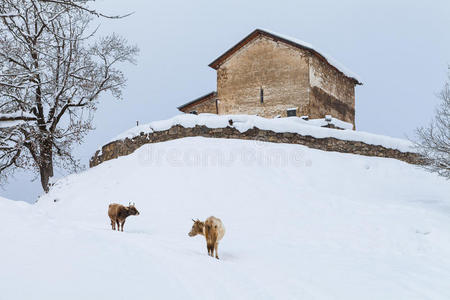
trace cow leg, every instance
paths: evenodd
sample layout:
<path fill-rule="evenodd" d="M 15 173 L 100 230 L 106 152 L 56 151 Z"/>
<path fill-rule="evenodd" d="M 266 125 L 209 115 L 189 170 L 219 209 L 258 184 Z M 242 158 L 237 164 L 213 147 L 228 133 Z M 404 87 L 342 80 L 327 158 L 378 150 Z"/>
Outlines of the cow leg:
<path fill-rule="evenodd" d="M 214 245 L 215 254 L 215 258 L 218 259 L 219 259 L 218 254 L 218 243 L 217 241 Z"/>
<path fill-rule="evenodd" d="M 208 255 L 211 256 L 212 256 L 211 251 L 211 245 L 209 241 L 208 240 L 207 245 Z"/>
<path fill-rule="evenodd" d="M 115 227 L 115 221 L 111 218 L 110 218 L 112 229 L 113 230 L 117 229 Z"/>
<path fill-rule="evenodd" d="M 117 227 L 117 231 L 120 231 L 120 222 L 117 218 L 116 220 Z"/>
<path fill-rule="evenodd" d="M 123 233 L 123 228 L 125 221 L 124 219 L 121 224 L 121 230 Z"/>
<path fill-rule="evenodd" d="M 209 242 L 209 246 L 207 247 L 209 247 L 208 254 L 212 257 L 214 257 L 214 244 L 211 242 Z"/>

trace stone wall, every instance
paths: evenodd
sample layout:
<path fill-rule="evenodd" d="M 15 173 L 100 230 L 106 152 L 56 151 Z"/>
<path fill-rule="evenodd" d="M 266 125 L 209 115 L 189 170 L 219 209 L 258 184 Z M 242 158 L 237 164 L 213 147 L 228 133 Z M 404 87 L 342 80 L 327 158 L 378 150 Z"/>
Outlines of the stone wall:
<path fill-rule="evenodd" d="M 182 109 L 183 112 L 188 113 L 195 111 L 199 114 L 202 113 L 208 113 L 215 114 L 217 113 L 216 104 L 216 99 L 215 97 L 211 97 L 205 101 L 198 103 L 193 104 L 186 108 Z"/>
<path fill-rule="evenodd" d="M 328 64 L 315 56 L 311 56 L 310 61 L 310 82 L 311 88 L 309 97 L 310 107 L 310 118 L 321 118 L 325 115 L 332 115 L 339 119 L 352 124 L 355 125 L 355 84 L 352 79 L 348 78 L 333 68 L 330 68 Z"/>
<path fill-rule="evenodd" d="M 191 113 L 195 111 L 198 113 L 196 114 L 205 113 L 217 114 L 217 109 L 216 104 L 217 94 L 215 93 L 211 93 L 199 99 L 192 103 L 179 108 L 180 111 L 187 113 Z"/>
<path fill-rule="evenodd" d="M 286 44 L 262 36 L 250 42 L 242 48 L 221 65 L 217 71 L 217 90 L 219 102 L 219 114 L 246 114 L 257 115 L 268 118 L 272 118 L 277 116 L 286 117 L 286 109 L 297 107 L 297 115 L 308 115 L 309 101 L 309 54 L 306 50 L 302 50 Z M 263 92 L 263 102 L 261 102 L 261 88 Z"/>
<path fill-rule="evenodd" d="M 415 153 L 405 152 L 380 146 L 368 144 L 362 142 L 354 141 L 341 140 L 334 138 L 315 138 L 311 136 L 305 136 L 294 133 L 279 133 L 269 130 L 262 130 L 254 128 L 242 133 L 233 127 L 229 126 L 225 128 L 211 128 L 198 125 L 192 128 L 187 128 L 177 125 L 170 129 L 146 134 L 142 133 L 134 138 L 115 141 L 103 146 L 101 151 L 96 152 L 90 161 L 90 167 L 93 167 L 105 161 L 131 154 L 137 149 L 145 144 L 161 142 L 187 137 L 198 136 L 213 138 L 227 138 L 264 141 L 278 143 L 284 143 L 304 145 L 311 148 L 327 151 L 331 151 L 363 155 L 398 159 L 413 164 L 420 164 L 421 160 L 419 155 Z"/>
<path fill-rule="evenodd" d="M 353 124 L 353 128 L 355 129 L 355 109 L 329 94 L 320 88 L 316 86 L 311 88 L 310 101 L 310 113 L 309 117 L 312 119 L 322 118 L 327 115 L 331 115 L 336 118 L 351 124 Z"/>
<path fill-rule="evenodd" d="M 286 117 L 288 110 L 295 109 L 297 116 L 308 116 L 312 119 L 316 119 L 331 115 L 355 126 L 355 85 L 359 83 L 355 79 L 350 78 L 326 61 L 321 55 L 310 49 L 281 40 L 273 36 L 260 33 L 239 47 L 231 54 L 226 56 L 218 65 L 213 67 L 217 70 L 217 93 L 207 101 L 203 97 L 183 106 L 180 110 L 188 113 L 195 110 L 199 113 L 216 113 L 222 115 L 242 114 L 251 115 L 256 115 L 267 118 Z"/>
<path fill-rule="evenodd" d="M 326 115 L 332 115 L 339 119 L 355 125 L 355 81 L 349 78 L 322 59 L 308 50 L 299 48 L 285 43 L 276 41 L 266 36 L 262 35 L 243 47 L 225 61 L 217 70 L 217 80 L 218 110 L 219 114 L 250 114 L 270 118 L 287 116 L 287 109 L 297 108 L 297 116 L 307 115 L 311 118 L 322 118 Z M 261 89 L 263 93 L 263 102 L 261 102 Z"/>

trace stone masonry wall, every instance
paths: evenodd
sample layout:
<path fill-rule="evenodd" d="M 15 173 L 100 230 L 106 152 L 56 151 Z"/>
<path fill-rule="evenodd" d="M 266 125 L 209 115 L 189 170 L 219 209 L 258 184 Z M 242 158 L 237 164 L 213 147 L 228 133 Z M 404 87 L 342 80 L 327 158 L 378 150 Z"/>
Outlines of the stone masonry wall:
<path fill-rule="evenodd" d="M 217 113 L 216 104 L 216 97 L 211 97 L 207 100 L 199 103 L 195 103 L 186 107 L 186 108 L 181 109 L 183 112 L 188 113 L 195 111 L 199 114 L 202 113 L 208 113 L 215 114 Z"/>
<path fill-rule="evenodd" d="M 332 115 L 339 119 L 352 124 L 355 126 L 355 83 L 350 79 L 344 76 L 339 72 L 320 59 L 314 56 L 311 56 L 310 61 L 310 83 L 311 87 L 310 94 L 310 118 L 322 118 L 326 115 Z"/>
<path fill-rule="evenodd" d="M 362 142 L 354 141 L 341 140 L 334 138 L 315 138 L 311 136 L 304 136 L 299 134 L 286 132 L 282 133 L 278 133 L 270 130 L 262 130 L 254 128 L 242 133 L 235 128 L 231 126 L 224 128 L 212 128 L 197 125 L 192 128 L 187 128 L 177 125 L 167 130 L 144 134 L 143 131 L 139 136 L 129 139 L 115 141 L 103 146 L 101 152 L 99 149 L 90 160 L 90 167 L 93 167 L 103 162 L 133 153 L 137 149 L 145 144 L 162 142 L 186 137 L 199 136 L 213 138 L 227 138 L 264 141 L 278 143 L 284 143 L 304 145 L 311 148 L 327 151 L 331 151 L 363 155 L 398 159 L 413 164 L 420 164 L 422 160 L 418 154 L 391 149 L 376 145 L 366 144 Z"/>
<path fill-rule="evenodd" d="M 219 102 L 219 114 L 244 114 L 257 115 L 268 118 L 272 118 L 277 116 L 286 117 L 286 109 L 297 107 L 297 116 L 308 115 L 309 99 L 309 53 L 287 44 L 275 41 L 266 37 L 259 37 L 246 45 L 221 65 L 217 72 L 217 90 Z M 264 100 L 262 104 L 260 98 L 262 88 Z"/>
<path fill-rule="evenodd" d="M 297 116 L 307 115 L 311 118 L 322 118 L 326 115 L 332 115 L 337 118 L 355 125 L 355 81 L 347 77 L 323 60 L 307 50 L 298 48 L 285 43 L 276 41 L 266 36 L 260 36 L 243 47 L 220 66 L 217 71 L 218 114 L 250 114 L 270 118 L 287 116 L 287 109 L 297 108 Z M 263 102 L 261 102 L 261 89 L 263 93 Z"/>

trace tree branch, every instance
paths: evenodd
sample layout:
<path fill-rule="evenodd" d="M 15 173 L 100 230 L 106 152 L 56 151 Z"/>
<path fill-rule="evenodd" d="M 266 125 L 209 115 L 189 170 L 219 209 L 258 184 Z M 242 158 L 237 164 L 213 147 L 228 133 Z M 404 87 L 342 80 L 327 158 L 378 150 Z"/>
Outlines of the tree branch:
<path fill-rule="evenodd" d="M 74 3 L 77 2 L 87 2 L 90 0 L 86 1 L 68 0 L 40 0 L 38 1 L 59 4 L 64 6 L 68 6 L 85 11 L 92 15 L 94 15 L 98 17 L 102 17 L 110 19 L 119 19 L 127 17 L 133 14 L 135 13 L 133 12 L 123 15 L 115 15 L 117 16 L 106 15 L 97 11 L 92 9 L 88 9 L 87 7 Z M 93 3 L 96 0 L 92 0 Z"/>

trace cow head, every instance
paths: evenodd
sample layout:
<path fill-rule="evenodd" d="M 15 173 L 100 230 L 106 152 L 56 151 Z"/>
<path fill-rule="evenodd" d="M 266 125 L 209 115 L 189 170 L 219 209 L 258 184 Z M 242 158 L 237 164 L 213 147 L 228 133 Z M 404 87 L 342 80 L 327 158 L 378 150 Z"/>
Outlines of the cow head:
<path fill-rule="evenodd" d="M 192 220 L 194 223 L 191 230 L 188 234 L 191 237 L 196 236 L 198 234 L 203 234 L 204 224 L 204 223 L 197 219 L 198 220 L 193 220 L 192 218 Z"/>
<path fill-rule="evenodd" d="M 140 214 L 138 210 L 135 208 L 135 204 L 133 203 L 134 204 L 129 203 L 128 209 L 129 215 L 136 215 L 136 216 Z"/>

